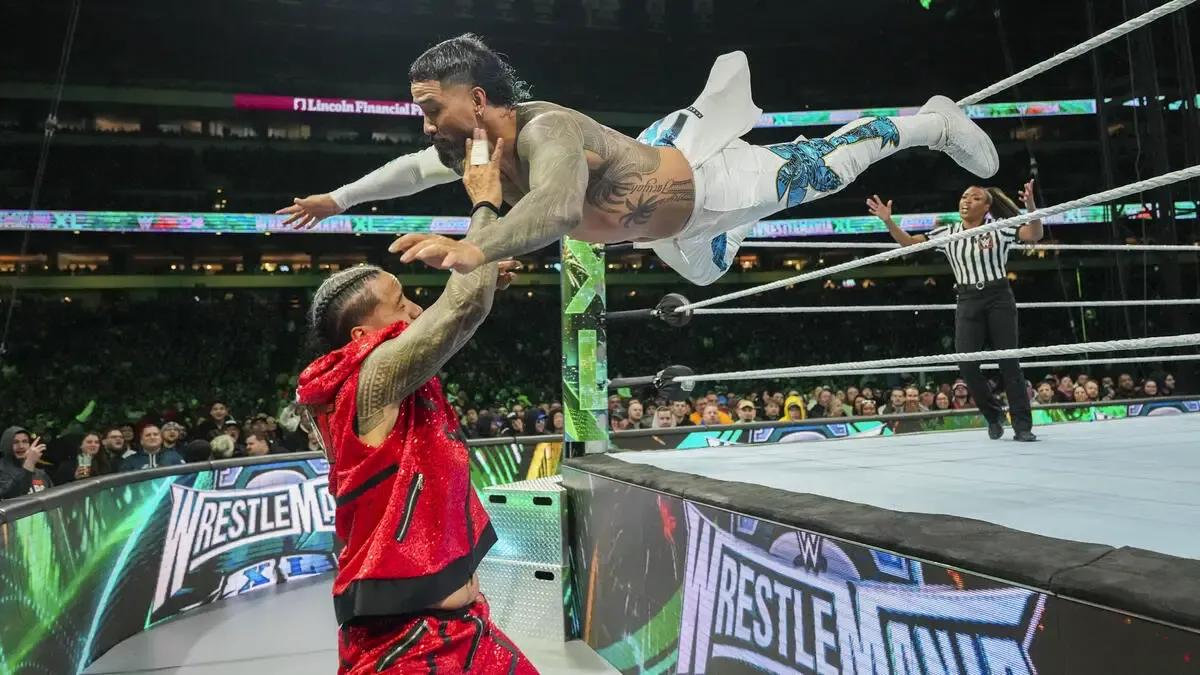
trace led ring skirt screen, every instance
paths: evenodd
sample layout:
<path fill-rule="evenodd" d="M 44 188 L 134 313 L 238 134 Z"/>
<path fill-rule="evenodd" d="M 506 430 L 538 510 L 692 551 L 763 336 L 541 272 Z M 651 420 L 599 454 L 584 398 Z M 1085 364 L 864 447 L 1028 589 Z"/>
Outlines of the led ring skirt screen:
<path fill-rule="evenodd" d="M 0 571 L 6 591 L 0 598 L 0 673 L 76 673 L 121 640 L 197 606 L 285 581 L 333 571 L 334 502 L 328 491 L 328 465 L 320 458 L 213 468 L 209 462 L 85 481 L 0 504 L 4 520 L 0 542 Z"/>
<path fill-rule="evenodd" d="M 577 533 L 572 563 L 580 600 L 582 639 L 622 673 L 865 675 L 1181 675 L 1198 672 L 1200 634 L 970 573 L 738 513 L 738 486 L 723 492 L 669 471 L 646 479 L 603 464 L 626 464 L 608 455 L 590 455 L 564 464 L 564 482 L 572 496 L 572 529 Z M 1104 553 L 1099 545 L 1075 544 L 1071 549 L 1081 567 Z M 1132 571 L 1145 576 L 1155 575 L 1155 559 Z M 724 509 L 701 503 L 701 499 L 722 501 Z M 699 496 L 688 500 L 671 493 L 680 491 Z M 740 488 L 751 493 L 765 489 L 743 484 Z M 765 505 L 775 498 L 760 492 Z"/>
<path fill-rule="evenodd" d="M 77 673 L 120 641 L 182 613 L 217 600 L 334 570 L 334 501 L 328 491 L 328 464 L 316 453 L 304 453 L 261 463 L 243 460 L 192 464 L 81 481 L 31 496 L 0 502 L 0 652 L 0 673 Z M 557 474 L 562 443 L 507 443 L 469 446 L 472 480 L 476 489 Z"/>
<path fill-rule="evenodd" d="M 572 498 L 573 570 L 580 607 L 581 637 L 606 660 L 624 673 L 775 673 L 883 675 L 1101 675 L 1112 674 L 1181 675 L 1200 671 L 1200 566 L 1195 561 L 1146 551 L 1051 539 L 963 518 L 900 513 L 812 495 L 793 494 L 750 483 L 722 482 L 633 462 L 642 450 L 688 450 L 736 445 L 727 452 L 747 454 L 746 467 L 764 466 L 758 448 L 773 444 L 973 428 L 982 425 L 974 413 L 948 420 L 924 420 L 908 428 L 877 421 L 807 421 L 754 429 L 689 427 L 621 434 L 613 442 L 627 453 L 567 460 L 562 475 Z M 1200 400 L 1085 406 L 1074 410 L 1036 410 L 1038 425 L 1053 424 L 1056 438 L 1066 439 L 1092 425 L 1200 415 Z M 949 545 L 914 553 L 937 535 Z M 825 535 L 798 526 L 797 520 L 818 525 Z"/>

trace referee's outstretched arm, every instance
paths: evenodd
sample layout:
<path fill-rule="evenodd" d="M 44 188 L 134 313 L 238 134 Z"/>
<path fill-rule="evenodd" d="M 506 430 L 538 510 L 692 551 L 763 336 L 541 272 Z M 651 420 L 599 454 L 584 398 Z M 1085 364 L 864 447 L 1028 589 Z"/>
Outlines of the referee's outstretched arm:
<path fill-rule="evenodd" d="M 1031 243 L 1035 243 L 1041 240 L 1044 235 L 1044 229 L 1042 220 L 1035 220 L 1020 227 L 1018 234 L 1019 239 L 1024 242 Z M 1022 201 L 1026 209 L 1031 212 L 1037 210 L 1034 193 L 1034 180 L 1032 179 L 1024 185 L 1019 194 Z"/>
<path fill-rule="evenodd" d="M 911 235 L 901 229 L 895 222 L 892 217 L 893 202 L 889 199 L 885 204 L 878 195 L 874 195 L 866 200 L 869 212 L 883 221 L 894 240 L 902 246 L 908 246 L 925 241 L 928 238 L 924 235 Z"/>

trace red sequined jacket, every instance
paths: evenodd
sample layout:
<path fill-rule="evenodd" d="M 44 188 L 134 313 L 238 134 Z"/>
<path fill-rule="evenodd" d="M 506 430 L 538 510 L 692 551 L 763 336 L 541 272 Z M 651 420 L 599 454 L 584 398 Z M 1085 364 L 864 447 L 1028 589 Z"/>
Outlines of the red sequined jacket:
<path fill-rule="evenodd" d="M 341 625 L 360 617 L 413 613 L 437 603 L 465 584 L 497 537 L 471 484 L 467 448 L 455 414 L 435 377 L 402 401 L 395 427 L 379 447 L 366 446 L 356 435 L 356 394 L 362 361 L 383 342 L 400 334 L 408 324 L 401 322 L 361 338 L 312 362 L 299 377 L 298 400 L 313 411 L 330 461 L 329 488 L 336 501 L 336 533 L 344 544 L 333 589 L 336 618 Z"/>

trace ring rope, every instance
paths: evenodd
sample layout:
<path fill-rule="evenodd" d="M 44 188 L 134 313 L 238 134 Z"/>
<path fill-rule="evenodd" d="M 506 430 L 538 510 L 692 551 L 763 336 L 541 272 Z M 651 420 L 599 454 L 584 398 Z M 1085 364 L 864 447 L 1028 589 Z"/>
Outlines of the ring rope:
<path fill-rule="evenodd" d="M 1200 177 L 1200 165 L 1194 166 L 1077 199 L 994 222 L 904 247 L 886 251 L 832 266 L 704 300 L 680 306 L 674 311 L 684 312 L 725 302 L 828 276 L 867 265 L 887 261 L 921 251 L 945 245 L 952 242 L 975 237 L 1007 227 L 1024 224 L 1084 206 L 1088 206 L 1159 188 L 1179 182 Z"/>
<path fill-rule="evenodd" d="M 1020 362 L 1021 369 L 1056 368 L 1107 364 L 1158 363 L 1192 361 L 1200 360 L 1200 354 L 1178 354 L 1174 355 L 1157 355 L 1130 357 L 1084 358 L 1086 359 Z M 942 372 L 954 372 L 960 369 L 958 365 L 934 365 L 930 366 L 879 368 L 851 370 L 829 370 L 807 373 L 802 378 L 843 377 Z M 612 381 L 614 386 L 636 386 L 656 383 L 656 377 L 642 377 L 640 378 L 621 378 Z M 998 363 L 985 363 L 980 366 L 988 370 L 1000 369 Z"/>
<path fill-rule="evenodd" d="M 1036 347 L 947 354 L 942 354 L 807 366 L 690 375 L 673 378 L 675 382 L 691 382 L 725 380 L 753 380 L 803 376 L 813 372 L 836 371 L 852 371 L 881 368 L 921 366 L 1048 356 L 1175 347 L 1184 347 L 1200 345 L 1200 333 L 1178 335 Z"/>
<path fill-rule="evenodd" d="M 1166 252 L 1200 252 L 1200 244 L 1185 245 L 1099 244 L 1016 244 L 1010 248 L 1022 250 L 1071 251 L 1090 251 L 1147 252 L 1151 251 Z M 819 249 L 857 249 L 888 250 L 900 248 L 900 244 L 877 242 L 793 242 L 747 241 L 741 244 L 740 248 Z"/>
<path fill-rule="evenodd" d="M 1090 359 L 1020 362 L 1020 368 L 1025 369 L 1048 368 L 1060 368 L 1089 365 L 1191 361 L 1200 360 L 1200 354 L 1184 354 L 1180 355 L 1167 355 Z M 858 375 L 879 375 L 959 371 L 959 365 L 937 365 L 925 367 L 907 368 L 902 367 L 859 370 L 833 370 L 810 373 L 803 377 L 844 377 Z M 981 368 L 991 370 L 999 369 L 999 365 L 994 363 L 984 363 Z"/>
<path fill-rule="evenodd" d="M 951 311 L 958 307 L 954 304 L 910 304 L 906 305 L 827 306 L 769 307 L 706 308 L 694 310 L 691 314 L 698 315 L 790 314 L 811 314 L 910 311 Z M 1016 303 L 1016 308 L 1021 309 L 1080 308 L 1130 307 L 1200 305 L 1200 299 L 1186 298 L 1178 299 L 1103 301 L 1065 301 Z"/>
<path fill-rule="evenodd" d="M 976 104 L 992 96 L 1097 48 L 1189 5 L 1196 0 L 1172 0 L 1157 8 L 1117 26 L 1044 61 L 1029 67 L 984 89 L 958 101 L 959 107 Z"/>

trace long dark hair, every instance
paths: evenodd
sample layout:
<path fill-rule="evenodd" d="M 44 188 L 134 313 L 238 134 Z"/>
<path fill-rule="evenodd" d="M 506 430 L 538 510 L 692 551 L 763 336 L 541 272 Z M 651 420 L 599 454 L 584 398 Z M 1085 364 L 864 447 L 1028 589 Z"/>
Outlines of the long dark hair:
<path fill-rule="evenodd" d="M 410 82 L 436 80 L 442 83 L 463 83 L 482 88 L 487 94 L 489 103 L 510 108 L 523 101 L 528 100 L 530 95 L 528 84 L 518 78 L 515 70 L 502 56 L 491 49 L 477 35 L 466 33 L 433 46 L 418 57 L 411 66 L 409 73 Z"/>
<path fill-rule="evenodd" d="M 1004 191 L 997 187 L 990 187 L 976 186 L 987 194 L 989 205 L 989 211 L 995 219 L 1005 219 L 1014 217 L 1020 214 L 1020 209 L 1014 200 L 1009 197 Z"/>
<path fill-rule="evenodd" d="M 380 267 L 369 265 L 362 265 L 335 273 L 326 279 L 315 293 L 309 312 L 308 341 L 309 347 L 314 354 L 320 355 L 341 347 L 348 342 L 350 329 L 362 321 L 376 306 L 377 300 L 373 294 L 365 291 L 367 284 L 384 271 Z"/>
<path fill-rule="evenodd" d="M 91 436 L 95 436 L 100 443 L 99 451 L 92 458 L 92 475 L 102 475 L 112 473 L 114 470 L 113 464 L 114 458 L 110 457 L 108 451 L 103 444 L 103 437 L 99 432 L 93 431 L 87 431 L 80 439 L 79 447 L 77 449 L 77 455 L 83 453 L 83 443 Z"/>
<path fill-rule="evenodd" d="M 480 413 L 476 425 L 476 438 L 488 438 L 495 437 L 495 431 L 493 428 L 494 417 L 489 413 L 484 414 Z"/>

